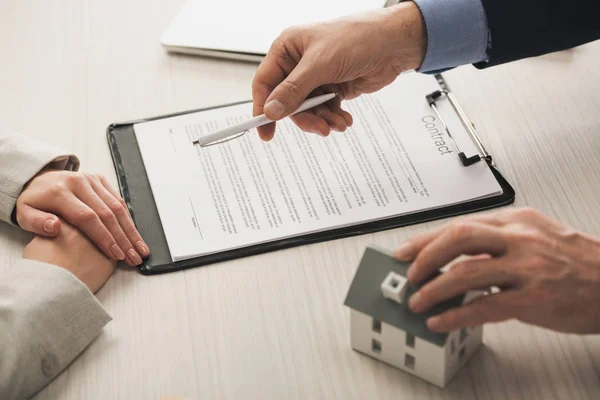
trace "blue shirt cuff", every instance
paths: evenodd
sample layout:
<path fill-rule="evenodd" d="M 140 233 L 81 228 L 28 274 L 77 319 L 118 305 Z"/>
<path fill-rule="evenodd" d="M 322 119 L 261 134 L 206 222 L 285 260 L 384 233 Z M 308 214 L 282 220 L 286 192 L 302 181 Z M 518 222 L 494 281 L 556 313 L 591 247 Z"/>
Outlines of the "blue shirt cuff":
<path fill-rule="evenodd" d="M 412 0 L 420 9 L 426 27 L 428 43 L 425 58 L 418 72 L 428 72 L 445 70 L 466 64 L 471 64 L 488 60 L 487 50 L 489 34 L 486 15 L 481 0 Z"/>

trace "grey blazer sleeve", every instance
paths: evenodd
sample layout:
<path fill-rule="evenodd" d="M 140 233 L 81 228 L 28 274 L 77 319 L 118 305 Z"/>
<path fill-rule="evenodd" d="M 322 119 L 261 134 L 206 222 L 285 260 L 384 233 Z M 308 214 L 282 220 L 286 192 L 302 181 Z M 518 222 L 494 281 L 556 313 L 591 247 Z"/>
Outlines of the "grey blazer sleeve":
<path fill-rule="evenodd" d="M 77 170 L 79 166 L 79 161 L 76 156 L 66 153 L 55 147 L 32 140 L 20 135 L 14 135 L 4 136 L 0 134 L 0 220 L 13 224 L 17 222 L 10 219 L 15 207 L 16 201 L 24 186 L 40 171 L 46 167 L 64 170 Z"/>
<path fill-rule="evenodd" d="M 28 398 L 48 383 L 82 352 L 101 331 L 110 318 L 88 288 L 73 275 L 62 268 L 30 260 L 21 260 L 4 274 L 0 274 L 0 400 Z M 37 142 L 18 135 L 0 136 L 0 221 L 15 223 L 11 218 L 17 199 L 26 183 L 44 168 L 78 170 L 79 160 L 55 147 Z"/>
<path fill-rule="evenodd" d="M 81 281 L 69 272 L 62 268 L 30 260 L 21 260 L 6 273 L 0 276 L 0 399 L 26 399 L 38 391 L 54 378 L 86 348 L 101 331 L 103 326 L 111 319 L 96 298 Z"/>

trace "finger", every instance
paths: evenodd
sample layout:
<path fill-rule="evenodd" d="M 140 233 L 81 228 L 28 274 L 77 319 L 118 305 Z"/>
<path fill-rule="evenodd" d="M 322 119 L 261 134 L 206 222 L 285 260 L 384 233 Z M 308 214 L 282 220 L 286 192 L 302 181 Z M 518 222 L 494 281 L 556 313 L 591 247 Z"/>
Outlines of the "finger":
<path fill-rule="evenodd" d="M 425 312 L 435 305 L 465 293 L 471 290 L 485 290 L 493 286 L 499 286 L 504 287 L 515 282 L 517 278 L 506 265 L 506 259 L 483 259 L 478 257 L 476 258 L 470 258 L 456 262 L 449 271 L 442 274 L 425 285 L 409 299 L 409 306 L 413 312 Z"/>
<path fill-rule="evenodd" d="M 115 216 L 122 230 L 125 234 L 131 244 L 133 244 L 136 251 L 143 257 L 148 257 L 150 253 L 149 249 L 136 228 L 134 223 L 130 215 L 127 210 L 126 204 L 120 196 L 116 197 L 103 185 L 98 177 L 94 177 L 91 182 L 93 189 L 112 212 Z"/>
<path fill-rule="evenodd" d="M 394 252 L 394 256 L 401 261 L 406 261 L 413 260 L 420 251 L 443 232 L 448 229 L 453 224 L 446 224 L 437 228 L 417 235 L 400 245 Z M 454 224 L 459 223 L 467 223 L 471 222 L 496 226 L 501 226 L 505 224 L 500 217 L 499 219 L 497 213 L 486 213 L 488 214 L 483 214 L 464 217 L 455 221 Z"/>
<path fill-rule="evenodd" d="M 142 261 L 140 257 L 120 225 L 115 215 L 111 209 L 100 197 L 94 189 L 92 185 L 93 179 L 89 178 L 82 181 L 74 188 L 74 194 L 84 203 L 92 209 L 99 219 L 102 224 L 106 227 L 118 245 L 124 256 L 125 261 L 131 266 L 139 265 Z"/>
<path fill-rule="evenodd" d="M 117 199 L 122 203 L 131 218 L 131 214 L 127 205 L 127 204 L 118 191 L 113 187 L 105 176 L 101 175 L 96 175 L 96 176 L 100 181 L 103 186 Z"/>
<path fill-rule="evenodd" d="M 324 104 L 314 108 L 313 113 L 318 117 L 324 119 L 330 128 L 341 133 L 347 129 L 347 125 L 346 121 L 343 116 L 338 114 L 334 113 L 331 109 L 328 104 Z"/>
<path fill-rule="evenodd" d="M 341 96 L 337 96 L 322 105 L 319 105 L 308 111 L 308 114 L 313 114 L 322 119 L 323 119 L 330 129 L 342 132 L 348 127 L 347 123 L 340 106 L 341 102 Z M 333 91 L 327 91 L 323 88 L 319 87 L 310 94 L 310 97 L 314 97 L 322 95 L 326 93 L 330 93 Z M 334 109 L 339 111 L 339 113 L 333 112 Z M 327 85 L 331 87 L 335 85 Z"/>
<path fill-rule="evenodd" d="M 302 130 L 306 132 L 314 133 L 324 137 L 328 136 L 330 132 L 330 128 L 328 123 L 323 119 L 310 112 L 304 112 L 290 117 L 291 120 Z"/>
<path fill-rule="evenodd" d="M 19 204 L 17 208 L 17 214 L 16 216 L 18 225 L 24 230 L 41 236 L 50 237 L 56 236 L 60 231 L 61 222 L 59 218 L 52 214 L 41 211 L 26 204 Z"/>
<path fill-rule="evenodd" d="M 506 223 L 527 224 L 533 227 L 536 227 L 545 231 L 564 231 L 565 227 L 562 223 L 547 216 L 538 210 L 531 208 L 519 208 L 515 209 L 509 209 L 498 212 L 498 217 L 506 221 Z"/>
<path fill-rule="evenodd" d="M 517 291 L 507 291 L 480 297 L 467 304 L 430 318 L 426 321 L 429 329 L 435 332 L 449 332 L 468 327 L 478 326 L 487 323 L 501 322 L 516 317 L 520 306 L 519 295 Z"/>
<path fill-rule="evenodd" d="M 257 131 L 261 140 L 265 141 L 269 141 L 273 139 L 275 132 L 276 128 L 276 124 L 275 122 L 259 127 L 257 127 Z"/>
<path fill-rule="evenodd" d="M 445 225 L 436 229 L 421 233 L 416 235 L 403 243 L 398 247 L 394 251 L 394 257 L 401 261 L 409 261 L 413 259 L 417 255 L 419 251 L 431 242 L 435 238 L 440 235 L 443 230 L 446 229 L 446 225 Z"/>
<path fill-rule="evenodd" d="M 307 57 L 303 57 L 295 68 L 291 72 L 271 93 L 267 99 L 263 109 L 265 115 L 272 120 L 279 120 L 286 117 L 296 110 L 312 91 L 324 83 L 321 79 L 322 69 L 316 62 Z"/>
<path fill-rule="evenodd" d="M 266 101 L 274 89 L 285 80 L 285 79 L 297 65 L 302 56 L 294 47 L 290 40 L 293 34 L 289 33 L 283 32 L 273 43 L 268 52 L 258 67 L 252 83 L 253 109 L 253 115 L 256 116 L 264 113 L 264 108 Z M 294 54 L 289 53 L 292 49 Z"/>
<path fill-rule="evenodd" d="M 96 213 L 96 212 L 72 193 L 70 192 L 60 199 L 60 205 L 54 207 L 61 216 L 72 225 L 78 228 L 88 236 L 98 247 L 102 251 L 110 258 L 116 260 L 124 260 L 125 256 L 123 252 L 112 235 Z"/>
<path fill-rule="evenodd" d="M 449 225 L 441 231 L 439 236 L 435 238 L 428 244 L 420 250 L 407 272 L 407 278 L 414 283 L 420 282 L 461 255 L 489 254 L 493 256 L 498 256 L 504 253 L 507 247 L 507 242 L 502 231 L 495 227 L 479 223 L 467 221 L 460 221 Z"/>
<path fill-rule="evenodd" d="M 333 93 L 337 95 L 330 100 L 324 103 L 331 111 L 338 113 L 333 109 L 341 109 L 341 103 L 343 99 L 343 95 L 339 91 L 339 85 L 335 84 L 327 84 L 317 88 L 311 93 L 310 97 L 314 97 L 326 94 L 330 94 Z"/>
<path fill-rule="evenodd" d="M 269 51 L 257 69 L 252 85 L 253 109 L 253 115 L 257 116 L 264 113 L 264 107 L 267 99 L 275 88 L 284 80 L 287 75 L 295 66 L 295 62 L 288 56 L 286 47 L 281 43 L 283 39 L 279 39 L 274 42 Z M 276 128 L 276 123 L 256 128 L 262 140 L 268 141 L 273 138 Z"/>
<path fill-rule="evenodd" d="M 353 119 L 352 115 L 348 112 L 342 109 L 341 104 L 341 100 L 338 96 L 333 100 L 337 100 L 330 103 L 327 103 L 327 105 L 332 112 L 336 114 L 341 116 L 344 120 L 346 124 L 347 127 L 351 127 L 353 124 Z"/>

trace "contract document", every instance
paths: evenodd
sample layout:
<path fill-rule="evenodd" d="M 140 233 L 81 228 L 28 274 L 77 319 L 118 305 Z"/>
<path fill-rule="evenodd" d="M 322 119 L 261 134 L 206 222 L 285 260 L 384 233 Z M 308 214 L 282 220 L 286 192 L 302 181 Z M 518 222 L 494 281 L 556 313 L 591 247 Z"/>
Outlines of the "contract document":
<path fill-rule="evenodd" d="M 272 241 L 381 220 L 499 195 L 503 190 L 485 161 L 464 167 L 441 123 L 425 99 L 426 95 L 440 88 L 432 76 L 412 74 L 398 80 L 380 92 L 344 102 L 342 106 L 354 116 L 354 125 L 345 132 L 333 132 L 326 138 L 299 130 L 289 119 L 278 122 L 275 137 L 271 142 L 262 142 L 254 130 L 235 140 L 205 148 L 192 145 L 192 140 L 252 117 L 252 103 L 245 103 L 135 124 L 134 129 L 172 259 L 175 261 L 267 243 Z M 476 154 L 476 149 L 455 114 L 447 111 L 444 118 L 460 147 L 468 155 Z"/>

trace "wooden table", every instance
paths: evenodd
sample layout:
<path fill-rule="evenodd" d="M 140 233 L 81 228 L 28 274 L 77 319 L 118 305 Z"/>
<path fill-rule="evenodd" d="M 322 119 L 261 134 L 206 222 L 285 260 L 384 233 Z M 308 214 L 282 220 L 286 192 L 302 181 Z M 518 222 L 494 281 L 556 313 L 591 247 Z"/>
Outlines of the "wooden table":
<path fill-rule="evenodd" d="M 600 397 L 600 338 L 563 335 L 513 322 L 485 327 L 485 345 L 445 391 L 350 350 L 348 312 L 341 304 L 364 247 L 372 242 L 391 248 L 411 236 L 445 222 L 438 222 L 297 248 L 161 276 L 145 277 L 131 270 L 119 269 L 98 295 L 114 319 L 102 334 L 69 368 L 39 394 L 37 399 L 159 399 L 167 395 L 196 399 L 276 399 L 367 398 L 390 399 L 591 399 Z M 116 182 L 105 138 L 105 128 L 112 122 L 247 99 L 256 65 L 166 54 L 158 42 L 161 34 L 184 1 L 144 0 L 53 0 L 39 1 L 3 0 L 0 11 L 0 131 L 14 130 L 70 148 L 82 158 L 84 170 L 104 173 Z M 570 51 L 482 71 L 467 66 L 447 74 L 448 80 L 508 179 L 518 191 L 517 205 L 535 207 L 589 233 L 600 235 L 600 42 Z M 6 270 L 19 256 L 29 236 L 4 225 L 0 229 L 0 270 Z"/>

